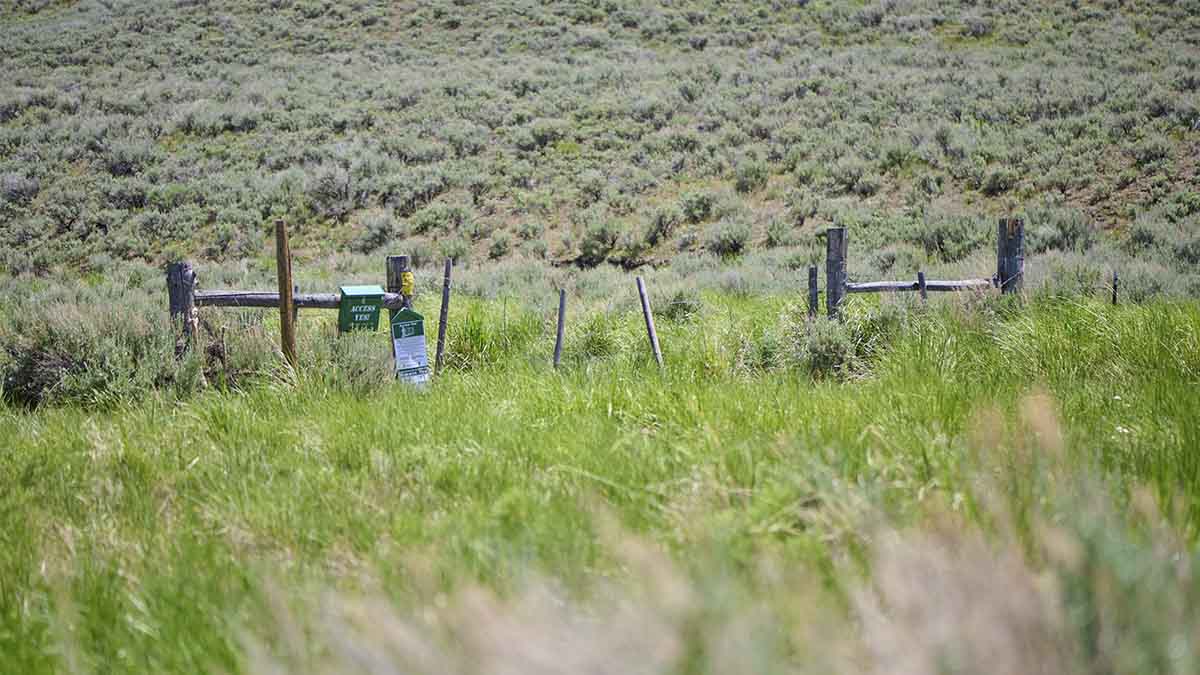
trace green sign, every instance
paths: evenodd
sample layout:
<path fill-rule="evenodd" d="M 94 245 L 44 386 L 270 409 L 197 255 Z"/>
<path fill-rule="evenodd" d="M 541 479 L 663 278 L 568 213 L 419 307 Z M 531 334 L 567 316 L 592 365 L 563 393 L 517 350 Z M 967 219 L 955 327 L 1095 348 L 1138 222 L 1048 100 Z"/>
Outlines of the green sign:
<path fill-rule="evenodd" d="M 424 384 L 431 378 L 425 337 L 423 316 L 408 308 L 391 313 L 391 333 L 397 378 L 413 384 Z"/>
<path fill-rule="evenodd" d="M 339 333 L 348 332 L 354 330 L 364 330 L 375 331 L 378 327 L 380 312 L 385 291 L 378 284 L 368 286 L 344 286 L 340 288 L 341 296 L 339 308 Z"/>

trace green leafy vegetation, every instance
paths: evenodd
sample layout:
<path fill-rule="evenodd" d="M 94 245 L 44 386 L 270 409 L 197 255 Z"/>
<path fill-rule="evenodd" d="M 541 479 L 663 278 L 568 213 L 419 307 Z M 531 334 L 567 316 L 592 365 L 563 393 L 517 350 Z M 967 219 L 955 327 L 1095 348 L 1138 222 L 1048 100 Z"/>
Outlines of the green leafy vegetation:
<path fill-rule="evenodd" d="M 977 672 L 979 649 L 1000 659 L 985 670 L 1005 673 L 1008 661 L 1059 659 L 1066 672 L 1144 672 L 1147 663 L 1166 664 L 1160 672 L 1186 672 L 1198 656 L 1187 639 L 1198 624 L 1191 567 L 1195 512 L 1200 316 L 1194 305 L 1112 306 L 1048 300 L 1017 310 L 1006 303 L 974 309 L 853 305 L 846 325 L 808 320 L 784 298 L 736 300 L 713 294 L 696 310 L 671 309 L 660 324 L 668 369 L 655 370 L 635 311 L 585 314 L 571 323 L 563 371 L 546 365 L 553 338 L 539 315 L 500 301 L 459 305 L 447 373 L 423 393 L 389 381 L 381 335 L 337 341 L 336 353 L 314 352 L 333 338 L 302 340 L 305 366 L 229 392 L 209 391 L 179 404 L 159 393 L 101 416 L 82 405 L 0 413 L 0 519 L 8 538 L 0 558 L 0 653 L 11 672 L 55 671 L 70 663 L 108 670 L 337 670 L 371 653 L 399 667 L 421 658 L 423 672 L 472 672 L 475 649 L 522 670 L 573 671 L 592 661 L 652 672 L 719 672 L 732 662 L 780 673 L 894 667 L 897 644 L 922 672 Z M 511 642 L 539 649 L 566 611 L 573 619 L 556 629 L 579 643 L 579 654 L 539 657 Z M 609 647 L 618 625 L 651 631 L 616 653 Z M 503 644 L 453 638 L 500 627 L 512 634 Z M 610 628 L 582 630 L 583 616 L 611 613 Z M 727 630 L 746 632 L 724 647 Z"/>
<path fill-rule="evenodd" d="M 1200 11 L 1194 2 L 851 2 L 348 0 L 194 1 L 18 0 L 0 12 L 0 540 L 0 672 L 815 673 L 1193 673 L 1199 668 L 1200 452 Z M 298 369 L 282 360 L 276 311 L 203 309 L 190 346 L 168 320 L 162 263 L 196 260 L 201 289 L 275 287 L 270 228 L 277 218 L 289 224 L 301 292 L 382 281 L 385 254 L 408 253 L 417 273 L 416 310 L 435 318 L 442 260 L 456 262 L 445 367 L 425 390 L 397 383 L 383 333 L 337 336 L 333 312 L 300 311 Z M 997 218 L 1022 217 L 1026 225 L 1025 292 L 849 297 L 840 322 L 807 316 L 806 268 L 823 264 L 826 227 L 848 228 L 850 280 L 984 278 L 994 273 Z M 667 365 L 654 365 L 630 269 L 647 281 Z M 559 289 L 569 296 L 563 365 L 550 368 Z M 1121 305 L 1107 301 L 1117 271 Z"/>
<path fill-rule="evenodd" d="M 1136 220 L 1169 221 L 1171 204 L 1195 192 L 1200 131 L 1197 42 L 1200 15 L 1190 3 L 895 3 L 725 3 L 696 0 L 669 6 L 631 2 L 553 4 L 342 1 L 252 3 L 98 2 L 23 3 L 0 19 L 6 76 L 0 97 L 0 270 L 37 273 L 85 270 L 94 256 L 157 263 L 180 256 L 234 260 L 259 254 L 274 217 L 294 224 L 299 254 L 372 249 L 390 243 L 448 249 L 465 261 L 496 258 L 491 234 L 515 237 L 521 222 L 542 221 L 550 234 L 532 256 L 587 264 L 652 262 L 676 250 L 704 248 L 704 237 L 658 220 L 666 204 L 678 203 L 691 224 L 711 219 L 716 197 L 750 213 L 755 246 L 792 185 L 803 186 L 815 207 L 798 214 L 809 231 L 869 214 L 888 222 L 922 222 L 943 217 L 984 219 L 1040 208 L 1070 210 L 1090 233 L 1121 240 Z M 573 233 L 568 213 L 582 206 L 623 233 L 657 221 L 646 237 L 628 239 L 635 251 Z M 1182 219 L 1187 232 L 1198 229 L 1194 212 Z"/>

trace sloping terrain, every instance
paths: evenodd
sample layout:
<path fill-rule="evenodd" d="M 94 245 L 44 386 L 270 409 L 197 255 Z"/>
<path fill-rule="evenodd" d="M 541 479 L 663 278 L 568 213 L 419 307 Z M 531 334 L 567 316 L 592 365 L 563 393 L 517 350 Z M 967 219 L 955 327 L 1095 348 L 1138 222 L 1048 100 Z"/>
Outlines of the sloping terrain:
<path fill-rule="evenodd" d="M 0 17 L 0 53 L 7 73 L 0 94 L 0 270 L 97 269 L 123 259 L 236 258 L 259 255 L 270 220 L 285 217 L 299 233 L 299 254 L 372 249 L 396 241 L 417 256 L 479 261 L 517 256 L 583 264 L 661 262 L 677 250 L 705 248 L 724 255 L 764 246 L 807 244 L 828 223 L 851 224 L 867 248 L 900 247 L 892 256 L 947 259 L 965 254 L 944 241 L 945 220 L 1023 212 L 1043 226 L 1042 249 L 1078 250 L 1096 230 L 1135 227 L 1164 266 L 1200 262 L 1195 214 L 1200 210 L 1200 6 L 1196 2 L 988 3 L 897 0 L 870 3 L 790 2 L 521 2 L 425 1 L 21 2 Z"/>
<path fill-rule="evenodd" d="M 0 0 L 0 613 L 0 673 L 510 673 L 1031 675 L 1190 675 L 1200 670 L 1200 261 L 1200 3 L 595 1 L 102 1 Z M 335 312 L 304 309 L 297 320 L 298 362 L 283 360 L 278 310 L 203 307 L 189 342 L 169 316 L 163 262 L 193 259 L 203 288 L 272 289 L 278 280 L 267 229 L 277 217 L 290 223 L 301 292 L 382 281 L 385 254 L 410 253 L 426 336 L 447 332 L 444 366 L 424 389 L 396 380 L 388 332 L 338 332 Z M 997 217 L 1025 218 L 1026 266 L 1022 293 L 854 294 L 831 319 L 809 314 L 803 268 L 822 263 L 824 227 L 848 227 L 850 279 L 983 277 L 995 270 Z M 663 361 L 652 358 L 631 268 L 649 289 Z M 449 311 L 441 315 L 440 256 L 456 258 Z M 561 364 L 552 365 L 560 297 L 567 300 Z"/>

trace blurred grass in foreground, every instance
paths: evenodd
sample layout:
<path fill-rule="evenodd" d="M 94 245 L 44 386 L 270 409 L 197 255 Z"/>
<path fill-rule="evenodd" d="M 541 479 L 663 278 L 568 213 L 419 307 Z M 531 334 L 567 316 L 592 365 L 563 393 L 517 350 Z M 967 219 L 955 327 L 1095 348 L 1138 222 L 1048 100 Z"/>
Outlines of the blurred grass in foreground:
<path fill-rule="evenodd" d="M 549 370 L 547 316 L 500 301 L 466 300 L 457 306 L 450 371 L 424 393 L 388 383 L 381 335 L 335 342 L 311 324 L 303 348 L 313 366 L 179 399 L 163 390 L 105 405 L 0 410 L 0 669 L 9 672 L 91 671 L 652 672 L 1193 672 L 1200 624 L 1194 568 L 1200 397 L 1200 310 L 1192 303 L 1121 306 L 1045 300 L 1021 308 L 989 301 L 924 308 L 890 301 L 851 307 L 846 327 L 807 326 L 787 299 L 705 296 L 699 309 L 661 322 L 668 370 L 653 369 L 635 314 L 585 312 L 573 318 L 565 370 Z"/>

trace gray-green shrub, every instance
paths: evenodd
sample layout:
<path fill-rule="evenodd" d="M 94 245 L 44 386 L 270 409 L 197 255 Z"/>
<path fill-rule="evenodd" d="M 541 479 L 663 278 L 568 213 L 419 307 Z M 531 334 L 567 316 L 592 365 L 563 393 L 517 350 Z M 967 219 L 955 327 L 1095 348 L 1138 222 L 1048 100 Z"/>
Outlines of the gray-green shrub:
<path fill-rule="evenodd" d="M 705 248 L 716 255 L 724 257 L 735 256 L 745 251 L 750 242 L 751 228 L 744 220 L 727 218 L 713 224 L 706 230 L 704 244 Z"/>

